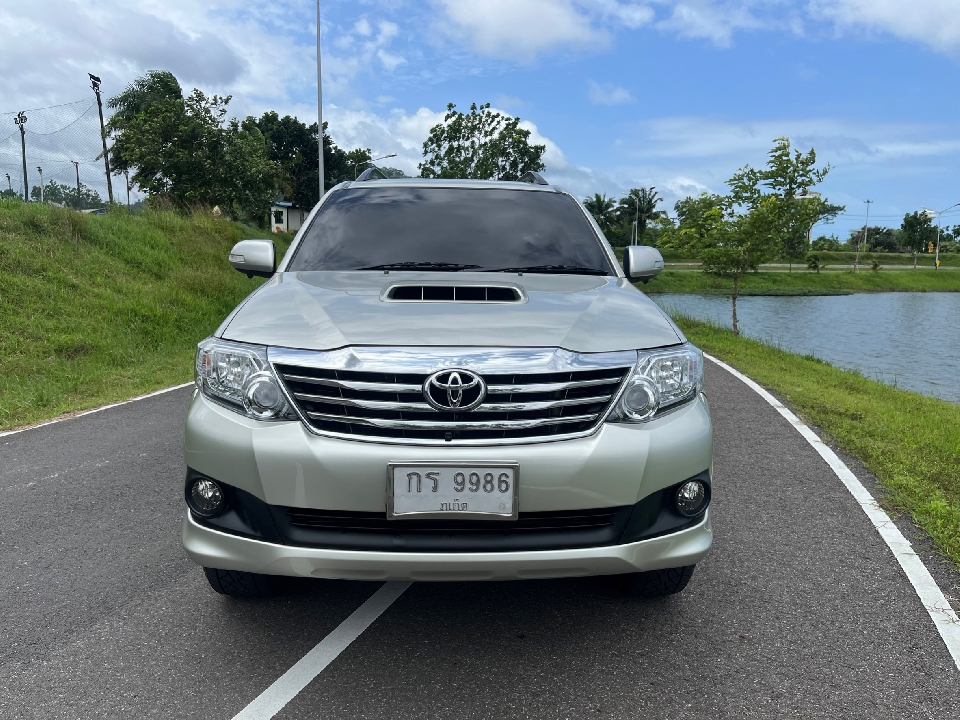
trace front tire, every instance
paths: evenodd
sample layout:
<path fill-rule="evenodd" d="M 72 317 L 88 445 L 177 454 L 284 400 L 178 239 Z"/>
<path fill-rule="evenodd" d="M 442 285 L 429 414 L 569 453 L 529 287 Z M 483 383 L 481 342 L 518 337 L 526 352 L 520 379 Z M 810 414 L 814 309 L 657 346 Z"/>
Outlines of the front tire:
<path fill-rule="evenodd" d="M 631 574 L 626 577 L 627 586 L 630 593 L 641 597 L 660 597 L 677 594 L 683 591 L 689 582 L 695 569 L 695 565 L 669 568 Z"/>
<path fill-rule="evenodd" d="M 203 567 L 203 570 L 212 589 L 222 595 L 239 598 L 254 598 L 263 597 L 273 594 L 273 584 L 269 576 L 241 571 Z"/>

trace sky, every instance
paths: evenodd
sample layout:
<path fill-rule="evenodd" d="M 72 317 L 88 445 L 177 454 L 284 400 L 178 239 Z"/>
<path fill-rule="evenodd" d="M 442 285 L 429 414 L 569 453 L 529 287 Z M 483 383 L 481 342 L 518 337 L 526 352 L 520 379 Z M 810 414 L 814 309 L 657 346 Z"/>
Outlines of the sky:
<path fill-rule="evenodd" d="M 960 201 L 960 0 L 322 0 L 323 113 L 333 139 L 344 148 L 367 147 L 376 155 L 398 153 L 389 163 L 415 175 L 426 135 L 451 102 L 463 111 L 476 101 L 521 118 L 536 142 L 545 143 L 546 178 L 582 197 L 598 192 L 618 196 L 632 187 L 656 186 L 671 214 L 676 200 L 701 192 L 725 192 L 725 181 L 743 165 L 761 166 L 775 138 L 787 135 L 800 150 L 812 148 L 833 169 L 819 190 L 847 210 L 833 225 L 819 225 L 813 233 L 845 235 L 864 223 L 868 199 L 872 224 L 898 226 L 904 214 L 925 207 L 942 210 Z M 83 179 L 97 188 L 96 111 L 86 73 L 98 74 L 108 97 L 149 69 L 170 69 L 185 87 L 232 96 L 230 111 L 240 117 L 270 110 L 316 121 L 316 5 L 314 0 L 206 0 L 34 0 L 0 5 L 0 179 L 18 183 L 20 138 L 12 120 L 17 110 L 65 105 L 59 109 L 29 113 L 30 166 L 48 161 L 47 177 L 73 178 L 70 152 L 83 157 Z M 944 223 L 960 223 L 960 207 L 945 214 Z"/>

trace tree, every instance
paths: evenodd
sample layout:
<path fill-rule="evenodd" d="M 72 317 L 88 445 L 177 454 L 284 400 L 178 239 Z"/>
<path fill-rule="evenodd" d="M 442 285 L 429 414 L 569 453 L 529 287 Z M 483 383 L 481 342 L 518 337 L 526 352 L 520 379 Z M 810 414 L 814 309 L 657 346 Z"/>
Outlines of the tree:
<path fill-rule="evenodd" d="M 791 272 L 793 261 L 803 257 L 808 249 L 808 235 L 815 223 L 834 218 L 845 209 L 809 191 L 824 180 L 831 169 L 828 164 L 821 168 L 816 168 L 816 152 L 812 148 L 806 153 L 793 149 L 789 138 L 775 138 L 765 169 L 757 170 L 749 166 L 742 167 L 728 182 L 731 189 L 730 199 L 734 205 L 753 209 L 766 198 L 773 197 L 780 199 L 776 206 L 779 216 L 776 223 L 780 229 L 778 254 L 789 260 Z"/>
<path fill-rule="evenodd" d="M 458 112 L 454 103 L 449 103 L 443 121 L 432 128 L 423 146 L 424 161 L 419 165 L 420 176 L 426 178 L 451 178 L 516 180 L 527 171 L 541 171 L 545 168 L 542 159 L 546 149 L 545 145 L 530 144 L 530 131 L 519 127 L 520 118 L 506 116 L 490 110 L 490 104 L 479 105 L 472 103 L 469 114 Z"/>
<path fill-rule="evenodd" d="M 632 188 L 624 198 L 620 199 L 617 210 L 618 216 L 622 225 L 631 224 L 637 221 L 637 243 L 643 245 L 648 222 L 659 218 L 663 215 L 663 211 L 658 210 L 657 205 L 663 200 L 658 195 L 654 186 L 648 188 Z"/>
<path fill-rule="evenodd" d="M 839 251 L 842 249 L 842 245 L 836 236 L 820 236 L 811 243 L 811 249 L 821 251 Z"/>
<path fill-rule="evenodd" d="M 871 252 L 896 252 L 900 249 L 897 230 L 876 226 L 867 228 L 867 236 L 865 245 L 867 250 Z M 863 241 L 863 229 L 853 229 L 850 233 L 847 245 L 855 247 Z"/>
<path fill-rule="evenodd" d="M 584 200 L 584 205 L 594 218 L 601 229 L 605 232 L 609 231 L 613 226 L 617 218 L 615 201 L 604 194 L 595 193 L 593 197 Z"/>
<path fill-rule="evenodd" d="M 758 199 L 756 204 L 748 213 L 737 213 L 729 196 L 710 195 L 705 193 L 696 198 L 689 198 L 676 204 L 680 223 L 677 231 L 671 234 L 670 245 L 681 249 L 690 250 L 699 258 L 704 272 L 733 279 L 732 308 L 732 323 L 735 336 L 739 336 L 739 325 L 737 308 L 740 280 L 746 273 L 757 270 L 761 264 L 771 259 L 776 251 L 783 213 L 780 198 L 769 196 Z"/>
<path fill-rule="evenodd" d="M 102 207 L 104 202 L 97 192 L 86 185 L 81 183 L 79 196 L 75 186 L 59 183 L 55 180 L 51 180 L 44 185 L 43 197 L 46 203 L 61 205 L 81 210 Z M 40 201 L 40 186 L 33 186 L 31 190 L 31 200 Z"/>
<path fill-rule="evenodd" d="M 914 258 L 913 269 L 917 268 L 918 253 L 923 252 L 931 242 L 935 243 L 937 238 L 937 229 L 932 226 L 931 217 L 925 212 L 917 212 L 906 214 L 902 223 L 899 234 L 901 245 L 913 251 Z"/>
<path fill-rule="evenodd" d="M 819 254 L 811 254 L 807 256 L 807 265 L 809 269 L 815 270 L 818 275 L 821 270 L 827 266 L 821 261 Z"/>

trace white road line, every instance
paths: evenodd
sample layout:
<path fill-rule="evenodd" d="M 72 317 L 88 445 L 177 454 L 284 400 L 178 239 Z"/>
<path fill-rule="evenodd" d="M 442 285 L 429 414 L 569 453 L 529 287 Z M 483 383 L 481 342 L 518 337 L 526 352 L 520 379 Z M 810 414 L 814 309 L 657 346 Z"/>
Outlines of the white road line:
<path fill-rule="evenodd" d="M 239 713 L 232 720 L 268 720 L 273 717 L 331 663 L 355 640 L 410 586 L 411 582 L 387 582 L 336 628 L 277 680 Z"/>
<path fill-rule="evenodd" d="M 15 430 L 0 432 L 0 438 L 20 433 L 92 414 L 138 401 L 187 387 L 196 383 L 188 382 L 176 386 L 170 387 L 132 398 L 128 400 L 107 405 L 68 416 L 55 419 Z"/>
<path fill-rule="evenodd" d="M 912 546 L 866 488 L 838 456 L 804 423 L 765 389 L 732 367 L 705 353 L 705 357 L 738 378 L 756 392 L 790 422 L 827 463 L 859 504 L 898 561 L 936 627 L 956 665 L 960 671 L 960 619 Z"/>

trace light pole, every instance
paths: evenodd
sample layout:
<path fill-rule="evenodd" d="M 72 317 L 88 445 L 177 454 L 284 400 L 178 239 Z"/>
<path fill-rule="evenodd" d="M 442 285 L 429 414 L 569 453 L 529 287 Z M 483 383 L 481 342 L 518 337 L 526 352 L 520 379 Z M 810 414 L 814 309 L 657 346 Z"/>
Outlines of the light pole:
<path fill-rule="evenodd" d="M 23 189 L 25 202 L 29 202 L 29 193 L 27 167 L 25 145 L 25 125 L 28 119 L 24 111 L 20 111 L 14 119 L 15 124 L 17 125 L 21 133 L 22 153 L 24 187 Z"/>
<path fill-rule="evenodd" d="M 111 174 L 106 139 L 106 135 L 102 107 L 100 89 L 101 79 L 93 74 L 87 73 L 91 81 L 91 86 L 95 93 L 98 105 L 105 170 L 108 194 L 110 204 L 112 205 L 114 201 Z"/>
<path fill-rule="evenodd" d="M 935 215 L 937 218 L 937 227 L 938 231 L 936 247 L 935 264 L 935 270 L 939 270 L 939 254 L 941 230 L 941 220 L 944 213 L 956 207 L 960 206 L 960 202 L 938 212 L 931 210 L 925 207 L 921 207 L 931 219 Z"/>
<path fill-rule="evenodd" d="M 77 198 L 76 202 L 78 211 L 82 209 L 81 194 L 81 187 L 79 175 L 79 161 L 70 161 L 75 165 L 76 173 L 76 180 Z"/>
<path fill-rule="evenodd" d="M 9 173 L 6 173 L 6 177 L 8 181 L 8 188 L 12 193 L 12 184 L 11 177 Z"/>
<path fill-rule="evenodd" d="M 867 205 L 866 212 L 866 217 L 862 240 L 862 242 L 858 243 L 856 256 L 855 259 L 855 272 L 859 274 L 859 258 L 862 245 L 866 243 L 868 231 L 870 205 L 874 201 L 870 200 L 864 200 L 865 204 Z"/>
<path fill-rule="evenodd" d="M 821 193 L 807 190 L 802 194 L 795 196 L 798 200 L 815 200 L 820 198 Z M 808 252 L 812 247 L 812 228 L 820 221 L 817 219 L 808 227 Z"/>
<path fill-rule="evenodd" d="M 40 177 L 40 202 L 43 203 L 44 201 L 44 189 L 43 172 L 42 167 L 38 166 L 37 165 L 37 169 Z"/>
<path fill-rule="evenodd" d="M 387 155 L 370 160 L 362 161 L 358 161 L 350 164 L 355 167 L 355 181 L 358 176 L 359 167 L 365 164 L 372 164 L 378 161 L 389 158 L 396 157 L 396 153 L 392 153 Z"/>
<path fill-rule="evenodd" d="M 636 208 L 635 215 L 635 220 L 632 226 L 631 239 L 631 245 L 636 245 L 638 240 L 638 231 L 639 209 L 639 196 L 634 197 L 630 195 L 630 191 L 621 194 L 621 197 L 625 197 L 634 199 Z"/>
<path fill-rule="evenodd" d="M 127 204 L 128 214 L 131 214 L 130 203 L 130 183 L 129 179 L 128 170 L 124 170 L 125 182 L 126 186 Z"/>
<path fill-rule="evenodd" d="M 319 198 L 322 198 L 324 194 L 324 172 L 323 139 L 322 100 L 321 48 L 321 23 L 320 0 L 317 0 L 316 7 L 317 43 L 317 76 L 318 108 L 318 136 L 319 156 L 318 160 L 319 176 Z"/>

